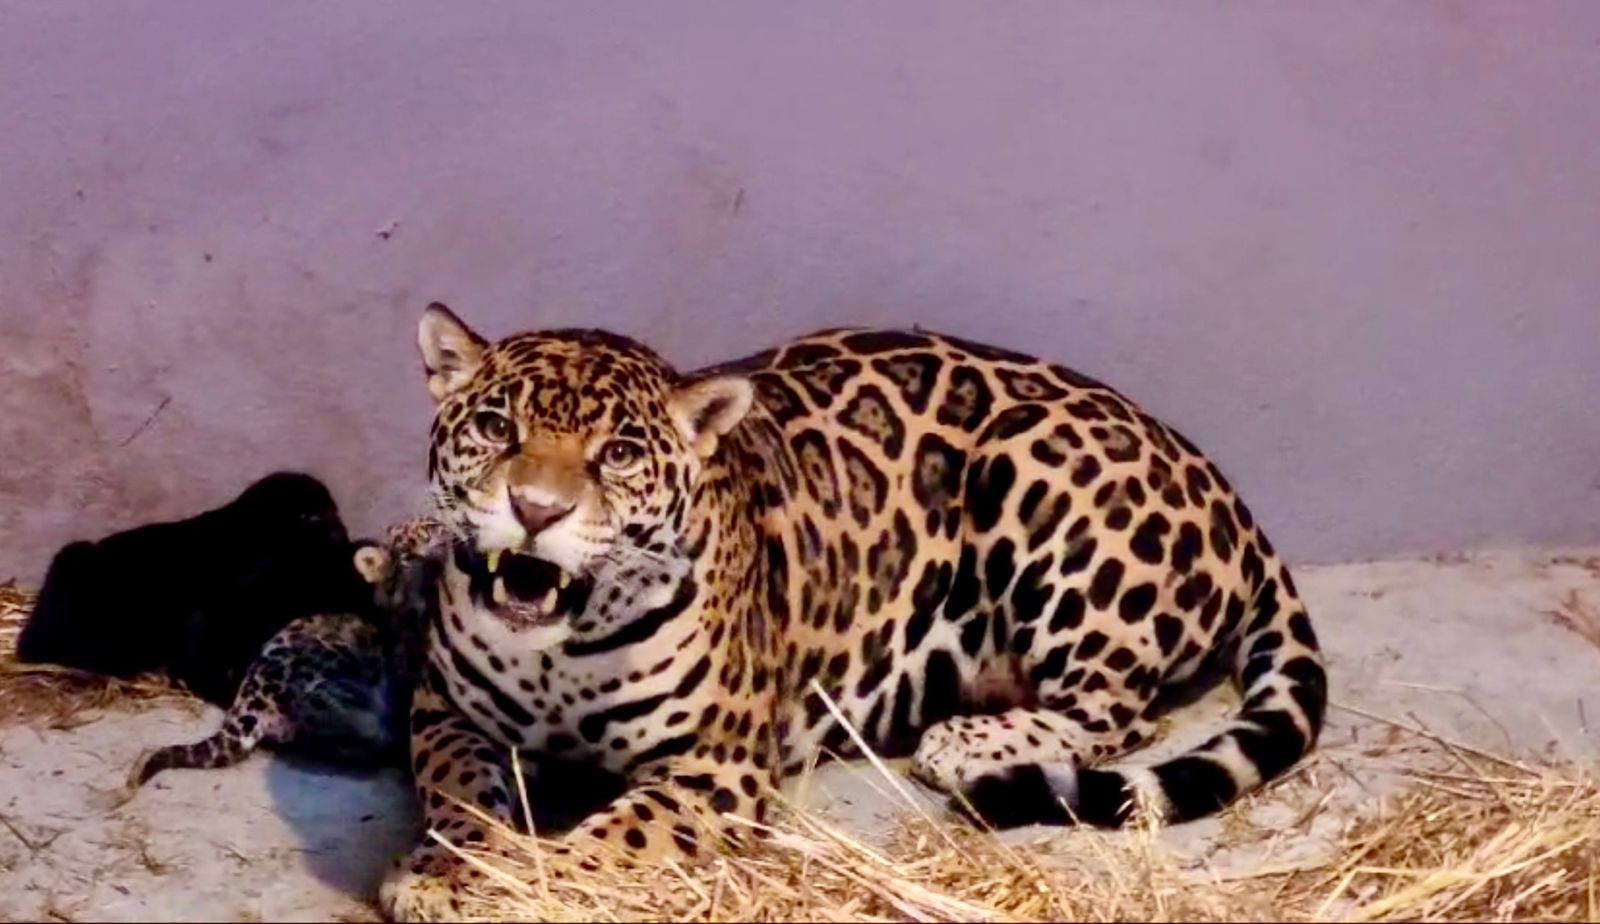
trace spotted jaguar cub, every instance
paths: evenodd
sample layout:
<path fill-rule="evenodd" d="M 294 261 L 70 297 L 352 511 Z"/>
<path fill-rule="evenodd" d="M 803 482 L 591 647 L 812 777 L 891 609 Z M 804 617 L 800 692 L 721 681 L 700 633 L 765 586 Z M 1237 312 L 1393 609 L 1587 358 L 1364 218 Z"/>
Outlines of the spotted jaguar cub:
<path fill-rule="evenodd" d="M 735 363 L 682 375 L 643 344 L 592 329 L 525 333 L 490 344 L 439 304 L 423 315 L 418 339 L 436 409 L 428 469 L 443 515 L 468 542 L 445 562 L 425 673 L 412 707 L 412 762 L 427 823 L 448 839 L 495 848 L 496 827 L 481 824 L 458 800 L 509 822 L 514 808 L 501 756 L 511 750 L 589 762 L 627 777 L 628 789 L 564 836 L 559 849 L 584 856 L 611 846 L 636 859 L 697 857 L 742 830 L 726 816 L 762 819 L 770 787 L 822 749 L 855 753 L 825 695 L 877 751 L 911 755 L 914 773 L 999 827 L 1029 823 L 1119 825 L 1141 804 L 1172 823 L 1210 814 L 1293 766 L 1317 741 L 1327 688 L 1316 636 L 1287 569 L 1223 474 L 1189 441 L 1109 387 L 1056 364 L 927 331 L 840 330 L 818 333 Z M 1238 713 L 1199 748 L 1144 768 L 1113 762 L 1149 741 L 1167 695 L 1215 672 L 1231 676 L 1244 694 Z M 400 920 L 460 918 L 462 891 L 480 874 L 426 838 L 385 879 L 383 911 Z"/>
<path fill-rule="evenodd" d="M 418 519 L 391 526 L 380 543 L 358 542 L 353 556 L 356 569 L 373 588 L 374 606 L 370 612 L 317 614 L 297 619 L 271 638 L 249 669 L 219 731 L 199 743 L 163 747 L 143 754 L 129 774 L 127 790 L 134 791 L 163 770 L 178 768 L 218 768 L 240 762 L 264 742 L 349 765 L 406 765 L 409 700 L 420 670 L 432 588 L 448 544 L 448 535 L 438 520 Z"/>

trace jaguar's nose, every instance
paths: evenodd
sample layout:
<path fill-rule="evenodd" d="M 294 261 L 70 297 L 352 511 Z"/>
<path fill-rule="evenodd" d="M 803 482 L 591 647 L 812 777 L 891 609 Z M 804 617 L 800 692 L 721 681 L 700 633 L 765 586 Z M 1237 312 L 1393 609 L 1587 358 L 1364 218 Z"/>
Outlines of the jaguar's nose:
<path fill-rule="evenodd" d="M 572 512 L 574 505 L 546 504 L 532 502 L 513 494 L 512 499 L 513 513 L 527 532 L 530 538 L 544 531 Z"/>

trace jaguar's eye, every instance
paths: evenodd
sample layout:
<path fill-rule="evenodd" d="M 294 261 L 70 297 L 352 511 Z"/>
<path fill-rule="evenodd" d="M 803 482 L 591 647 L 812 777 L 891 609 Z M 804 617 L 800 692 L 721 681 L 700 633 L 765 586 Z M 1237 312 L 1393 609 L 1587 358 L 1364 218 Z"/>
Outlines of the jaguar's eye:
<path fill-rule="evenodd" d="M 638 444 L 627 440 L 611 440 L 603 446 L 600 455 L 600 461 L 605 467 L 620 470 L 630 468 L 639 462 L 643 456 L 643 450 Z"/>
<path fill-rule="evenodd" d="M 513 430 L 511 421 L 503 415 L 492 412 L 480 412 L 474 419 L 474 423 L 481 436 L 490 441 L 500 443 L 508 443 L 511 439 Z"/>

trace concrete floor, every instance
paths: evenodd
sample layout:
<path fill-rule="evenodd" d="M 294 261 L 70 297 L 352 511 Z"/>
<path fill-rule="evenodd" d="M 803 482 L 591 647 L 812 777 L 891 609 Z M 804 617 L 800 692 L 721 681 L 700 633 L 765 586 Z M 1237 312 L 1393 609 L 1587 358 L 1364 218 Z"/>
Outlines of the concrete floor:
<path fill-rule="evenodd" d="M 1438 735 L 1489 750 L 1526 755 L 1600 756 L 1600 548 L 1555 553 L 1495 552 L 1424 561 L 1399 561 L 1300 569 L 1296 575 L 1330 657 L 1333 705 L 1320 753 L 1295 778 L 1237 812 L 1170 830 L 1166 841 L 1216 870 L 1302 861 L 1317 854 L 1346 820 L 1400 783 L 1410 741 L 1378 717 L 1424 727 Z M 166 773 L 127 804 L 111 809 L 103 793 L 117 787 L 137 753 L 147 745 L 200 737 L 214 727 L 219 714 L 209 708 L 162 705 L 135 712 L 115 711 L 66 730 L 0 729 L 0 920 L 370 920 L 374 915 L 366 902 L 390 856 L 405 848 L 413 818 L 399 774 L 345 775 L 262 755 L 230 770 Z M 883 795 L 883 780 L 859 765 L 825 767 L 806 783 L 803 799 L 865 833 L 883 831 L 903 806 Z M 1208 734 L 1210 718 L 1229 707 L 1218 694 L 1177 715 L 1168 741 L 1139 758 L 1150 759 Z M 1007 835 L 1018 840 L 1038 839 L 1036 829 Z"/>

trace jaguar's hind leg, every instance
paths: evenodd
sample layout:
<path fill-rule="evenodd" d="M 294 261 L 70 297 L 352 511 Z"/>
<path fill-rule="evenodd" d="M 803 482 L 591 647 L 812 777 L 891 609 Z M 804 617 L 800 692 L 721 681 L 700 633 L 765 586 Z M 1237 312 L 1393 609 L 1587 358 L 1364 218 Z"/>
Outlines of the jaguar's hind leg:
<path fill-rule="evenodd" d="M 1057 824 L 1070 824 L 1077 809 L 1077 770 L 1117 756 L 1145 742 L 1155 724 L 1141 712 L 1119 704 L 1096 717 L 1085 711 L 1018 708 L 996 715 L 959 716 L 933 726 L 924 734 L 912 759 L 911 773 L 918 779 L 957 798 L 956 807 L 971 810 L 998 829 L 1044 820 Z M 1101 819 L 1082 818 L 1091 824 Z"/>

